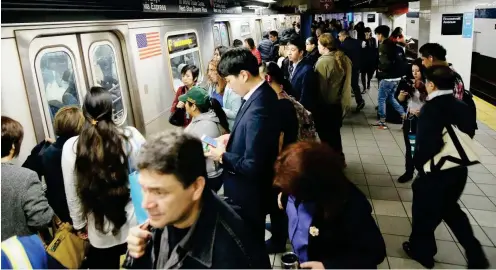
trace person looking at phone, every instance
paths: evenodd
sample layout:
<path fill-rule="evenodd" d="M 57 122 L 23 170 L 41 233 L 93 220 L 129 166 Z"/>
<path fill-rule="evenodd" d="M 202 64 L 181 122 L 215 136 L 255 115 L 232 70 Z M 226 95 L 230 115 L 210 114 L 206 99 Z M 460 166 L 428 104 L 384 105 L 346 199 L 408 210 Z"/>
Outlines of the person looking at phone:
<path fill-rule="evenodd" d="M 252 226 L 254 238 L 258 240 L 262 249 L 264 244 L 264 234 L 266 209 L 272 186 L 273 172 L 273 164 L 278 154 L 280 130 L 279 106 L 273 106 L 278 103 L 277 94 L 271 89 L 270 85 L 259 76 L 259 66 L 256 58 L 247 49 L 238 48 L 230 50 L 223 55 L 218 66 L 218 71 L 221 76 L 225 77 L 229 87 L 235 92 L 242 97 L 242 104 L 230 135 L 218 137 L 219 147 L 211 148 L 207 156 L 219 161 L 223 167 L 224 194 L 241 208 L 240 213 L 245 221 Z"/>
<path fill-rule="evenodd" d="M 182 95 L 178 98 L 179 101 L 184 103 L 186 111 L 192 118 L 191 123 L 185 128 L 185 132 L 194 136 L 200 139 L 205 135 L 211 138 L 216 138 L 224 134 L 229 134 L 229 126 L 226 115 L 219 102 L 214 98 L 209 96 L 207 91 L 199 86 L 195 86 L 189 90 L 186 94 Z M 207 159 L 207 172 L 208 176 L 207 185 L 216 192 L 221 188 L 222 184 L 221 176 L 222 172 L 222 169 L 217 162 L 215 162 L 211 159 Z M 206 151 L 208 148 L 206 143 L 204 146 Z"/>
<path fill-rule="evenodd" d="M 128 248 L 128 256 L 135 258 L 131 268 L 140 269 L 197 269 L 201 268 L 218 269 L 270 269 L 269 259 L 264 250 L 253 244 L 253 238 L 247 229 L 246 224 L 229 206 L 210 190 L 205 188 L 207 175 L 205 160 L 201 141 L 194 136 L 179 130 L 173 130 L 156 135 L 143 145 L 137 164 L 140 174 L 139 181 L 143 191 L 143 205 L 149 216 L 149 221 L 143 225 L 132 228 L 127 238 Z"/>
<path fill-rule="evenodd" d="M 423 73 L 425 69 L 422 64 L 422 59 L 417 58 L 412 65 L 412 74 L 413 78 L 412 83 L 409 83 L 409 89 L 401 90 L 397 99 L 401 102 L 407 101 L 407 116 L 402 126 L 406 148 L 405 155 L 405 168 L 406 170 L 404 174 L 398 178 L 398 183 L 405 183 L 413 179 L 414 171 L 414 166 L 409 135 L 416 134 L 418 115 L 419 117 L 420 110 L 425 102 L 427 95 L 424 82 Z"/>

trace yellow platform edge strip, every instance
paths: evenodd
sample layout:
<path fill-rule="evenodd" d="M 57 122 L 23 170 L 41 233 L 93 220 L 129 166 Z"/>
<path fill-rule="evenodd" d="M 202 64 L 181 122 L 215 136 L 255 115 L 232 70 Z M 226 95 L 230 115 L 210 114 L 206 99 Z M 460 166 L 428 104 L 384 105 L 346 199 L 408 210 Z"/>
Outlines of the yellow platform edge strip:
<path fill-rule="evenodd" d="M 496 131 L 496 107 L 489 103 L 475 96 L 473 98 L 477 111 L 477 117 L 479 121 L 480 121 L 492 129 Z"/>

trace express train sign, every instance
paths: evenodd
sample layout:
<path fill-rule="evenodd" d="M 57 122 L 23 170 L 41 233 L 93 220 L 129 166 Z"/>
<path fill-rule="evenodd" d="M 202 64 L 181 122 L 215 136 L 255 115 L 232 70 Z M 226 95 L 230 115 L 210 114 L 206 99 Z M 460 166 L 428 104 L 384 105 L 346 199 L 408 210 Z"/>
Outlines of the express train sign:
<path fill-rule="evenodd" d="M 171 13 L 184 13 L 207 14 L 213 14 L 211 13 L 220 14 L 237 14 L 242 12 L 242 9 L 240 5 L 239 1 L 227 0 L 142 0 L 143 7 L 143 11 L 148 12 Z"/>

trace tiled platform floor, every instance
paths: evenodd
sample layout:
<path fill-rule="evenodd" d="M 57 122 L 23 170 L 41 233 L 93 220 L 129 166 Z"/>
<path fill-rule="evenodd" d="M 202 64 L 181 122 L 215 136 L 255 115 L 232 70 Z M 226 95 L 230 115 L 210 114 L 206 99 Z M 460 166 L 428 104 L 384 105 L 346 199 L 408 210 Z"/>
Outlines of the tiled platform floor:
<path fill-rule="evenodd" d="M 412 197 L 411 182 L 404 184 L 400 184 L 395 181 L 404 171 L 404 144 L 401 126 L 389 124 L 389 130 L 379 130 L 369 125 L 375 121 L 376 117 L 375 107 L 377 102 L 377 82 L 374 82 L 369 93 L 365 94 L 366 106 L 359 114 L 349 114 L 345 120 L 342 130 L 343 145 L 348 165 L 346 172 L 349 177 L 366 195 L 370 200 L 374 210 L 373 214 L 384 237 L 387 248 L 387 258 L 378 268 L 404 269 L 423 268 L 420 264 L 408 258 L 401 248 L 402 242 L 408 239 L 411 229 L 411 205 Z M 469 168 L 469 179 L 460 203 L 470 219 L 476 236 L 483 246 L 493 268 L 496 268 L 496 132 L 479 121 L 479 129 L 475 137 L 478 153 L 481 157 L 482 164 Z M 446 225 L 442 223 L 437 229 L 435 234 L 437 239 L 438 252 L 435 258 L 438 262 L 435 268 L 466 268 L 466 260 L 464 256 L 464 251 Z M 270 255 L 274 268 L 280 268 L 280 254 Z"/>

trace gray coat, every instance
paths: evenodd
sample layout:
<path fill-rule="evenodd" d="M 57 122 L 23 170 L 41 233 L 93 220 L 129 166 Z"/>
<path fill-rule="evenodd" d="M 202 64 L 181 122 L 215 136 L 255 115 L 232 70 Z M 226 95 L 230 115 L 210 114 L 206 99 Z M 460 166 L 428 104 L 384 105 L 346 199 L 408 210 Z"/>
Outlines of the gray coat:
<path fill-rule="evenodd" d="M 25 168 L 17 166 L 11 163 L 2 163 L 1 168 L 1 242 L 15 235 L 29 235 L 35 233 L 37 228 L 41 228 L 47 225 L 51 222 L 54 213 L 43 193 L 42 186 L 35 172 Z"/>
<path fill-rule="evenodd" d="M 204 135 L 208 136 L 214 139 L 224 134 L 225 132 L 220 123 L 219 119 L 212 110 L 208 112 L 203 113 L 193 118 L 190 124 L 185 128 L 185 132 L 198 138 L 199 140 Z M 207 159 L 206 163 L 208 176 L 210 178 L 214 178 L 220 176 L 222 172 L 222 168 L 217 163 L 210 159 Z"/>

